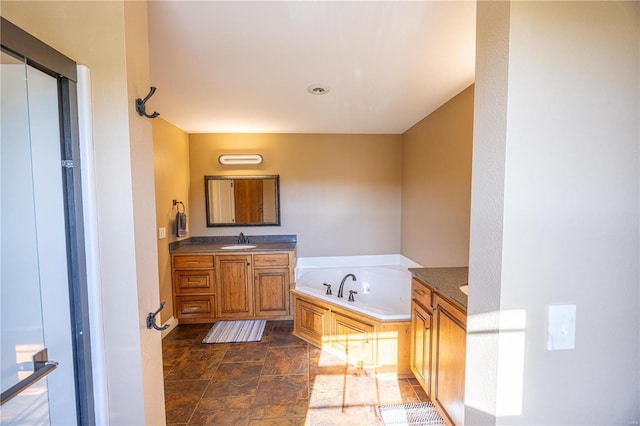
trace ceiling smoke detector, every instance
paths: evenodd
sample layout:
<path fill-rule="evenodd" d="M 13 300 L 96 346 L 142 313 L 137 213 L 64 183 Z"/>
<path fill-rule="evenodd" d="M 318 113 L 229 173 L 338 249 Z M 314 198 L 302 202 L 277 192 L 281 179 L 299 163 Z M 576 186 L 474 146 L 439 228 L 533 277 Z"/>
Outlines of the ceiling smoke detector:
<path fill-rule="evenodd" d="M 320 84 L 316 84 L 309 86 L 307 89 L 308 92 L 314 95 L 322 95 L 327 94 L 330 90 L 328 87 Z"/>

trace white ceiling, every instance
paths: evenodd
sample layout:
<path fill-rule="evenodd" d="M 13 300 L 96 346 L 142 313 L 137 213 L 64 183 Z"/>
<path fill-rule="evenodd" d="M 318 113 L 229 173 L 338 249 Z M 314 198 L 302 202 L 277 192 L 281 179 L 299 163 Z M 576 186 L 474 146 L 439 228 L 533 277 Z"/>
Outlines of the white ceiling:
<path fill-rule="evenodd" d="M 242 1 L 164 1 L 150 1 L 149 8 L 151 83 L 159 89 L 148 103 L 148 109 L 160 112 L 163 118 L 190 133 L 326 133 L 400 134 L 473 82 L 475 67 L 475 1 L 375 1 L 371 2 L 317 1 L 246 2 Z M 308 94 L 307 87 L 315 84 L 327 85 L 331 92 L 321 96 Z"/>

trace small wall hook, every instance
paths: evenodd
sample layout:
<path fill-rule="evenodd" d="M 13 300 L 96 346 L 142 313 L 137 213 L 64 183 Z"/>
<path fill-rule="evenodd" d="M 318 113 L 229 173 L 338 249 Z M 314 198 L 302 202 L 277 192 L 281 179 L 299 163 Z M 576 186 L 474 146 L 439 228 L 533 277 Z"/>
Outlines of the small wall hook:
<path fill-rule="evenodd" d="M 160 327 L 155 323 L 155 319 L 158 313 L 164 308 L 165 304 L 165 302 L 161 302 L 159 309 L 153 313 L 149 313 L 147 317 L 147 328 L 150 329 L 152 328 L 159 331 L 163 331 L 169 328 L 169 324 L 163 325 L 165 326 Z"/>
<path fill-rule="evenodd" d="M 148 118 L 154 118 L 160 115 L 159 113 L 155 111 L 151 114 L 147 114 L 146 109 L 146 103 L 149 99 L 156 91 L 156 87 L 151 87 L 149 92 L 147 96 L 143 99 L 138 98 L 135 100 L 135 104 L 136 110 L 140 116 L 144 116 Z"/>

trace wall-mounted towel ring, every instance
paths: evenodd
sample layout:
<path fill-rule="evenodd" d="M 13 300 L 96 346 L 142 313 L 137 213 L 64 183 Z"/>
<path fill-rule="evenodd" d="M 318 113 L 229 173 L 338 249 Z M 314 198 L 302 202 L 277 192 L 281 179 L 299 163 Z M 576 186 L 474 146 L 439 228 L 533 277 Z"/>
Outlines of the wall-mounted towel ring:
<path fill-rule="evenodd" d="M 156 87 L 151 87 L 149 92 L 147 96 L 143 99 L 137 98 L 135 101 L 135 106 L 136 110 L 140 116 L 144 116 L 148 118 L 154 118 L 160 115 L 156 110 L 151 114 L 146 113 L 146 103 L 149 99 L 156 91 Z"/>
<path fill-rule="evenodd" d="M 176 230 L 176 236 L 179 238 L 187 236 L 187 216 L 185 212 L 185 207 L 183 202 L 173 199 L 173 205 L 177 207 L 176 222 L 175 220 Z M 180 211 L 180 204 L 182 207 L 182 211 Z"/>
<path fill-rule="evenodd" d="M 173 202 L 173 206 L 181 205 L 182 207 L 182 212 L 180 212 L 180 206 L 177 207 L 178 213 L 184 213 L 185 211 L 185 207 L 183 202 L 179 201 L 174 199 Z"/>

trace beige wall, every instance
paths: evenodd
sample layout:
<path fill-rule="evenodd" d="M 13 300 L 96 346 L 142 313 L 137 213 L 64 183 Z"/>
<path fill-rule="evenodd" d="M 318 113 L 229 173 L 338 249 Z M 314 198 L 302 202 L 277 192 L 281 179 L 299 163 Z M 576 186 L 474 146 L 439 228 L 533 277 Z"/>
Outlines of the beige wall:
<path fill-rule="evenodd" d="M 124 8 L 127 93 L 129 120 L 129 141 L 131 160 L 131 177 L 133 208 L 138 318 L 140 341 L 140 355 L 143 390 L 144 415 L 146 424 L 163 424 L 165 420 L 164 405 L 162 400 L 156 400 L 164 397 L 164 386 L 163 365 L 160 333 L 146 328 L 146 317 L 149 312 L 153 312 L 159 307 L 158 280 L 158 259 L 156 245 L 156 228 L 154 180 L 153 145 L 151 120 L 137 115 L 133 99 L 145 97 L 149 90 L 150 83 L 148 25 L 147 1 L 124 1 Z"/>
<path fill-rule="evenodd" d="M 402 193 L 402 254 L 423 265 L 432 267 L 468 265 L 470 207 L 471 197 L 471 176 L 474 88 L 470 86 L 403 134 Z"/>
<path fill-rule="evenodd" d="M 478 2 L 476 94 L 473 171 L 466 384 L 466 423 L 524 425 L 636 424 L 640 419 L 640 229 L 640 2 L 511 2 Z M 547 351 L 548 306 L 559 304 L 576 305 L 575 349 Z"/>
<path fill-rule="evenodd" d="M 167 303 L 160 315 L 163 323 L 172 316 L 173 310 L 170 255 L 168 247 L 169 243 L 178 240 L 175 229 L 176 207 L 172 205 L 172 200 L 178 200 L 184 203 L 189 223 L 189 153 L 188 134 L 159 117 L 152 120 L 154 157 L 155 183 L 155 195 L 156 201 L 155 210 L 157 226 L 166 228 L 167 238 L 157 240 L 159 276 L 160 300 Z"/>
<path fill-rule="evenodd" d="M 301 134 L 191 134 L 190 139 L 190 168 L 191 180 L 190 203 L 191 235 L 236 235 L 241 231 L 247 235 L 276 234 L 298 234 L 298 256 L 333 256 L 400 253 L 401 145 L 401 135 L 335 135 Z M 221 174 L 280 174 L 281 227 L 241 227 L 207 228 L 205 218 L 204 176 Z M 217 162 L 218 155 L 225 153 L 258 153 L 264 156 L 264 163 L 256 167 L 222 166 Z"/>
<path fill-rule="evenodd" d="M 150 149 L 150 125 L 133 112 L 134 97 L 146 94 L 148 87 L 148 60 L 146 50 L 146 2 L 125 6 L 123 1 L 60 2 L 56 1 L 2 1 L 1 15 L 79 63 L 88 66 L 91 72 L 91 81 L 98 218 L 98 227 L 101 268 L 103 323 L 105 354 L 94 353 L 93 364 L 105 374 L 107 383 L 105 401 L 98 392 L 99 415 L 105 408 L 107 418 L 101 417 L 97 422 L 108 424 L 163 424 L 164 418 L 161 355 L 159 333 L 145 329 L 145 312 L 157 309 L 157 262 L 154 237 L 153 194 Z"/>

